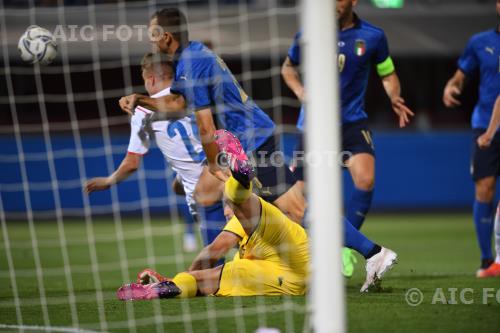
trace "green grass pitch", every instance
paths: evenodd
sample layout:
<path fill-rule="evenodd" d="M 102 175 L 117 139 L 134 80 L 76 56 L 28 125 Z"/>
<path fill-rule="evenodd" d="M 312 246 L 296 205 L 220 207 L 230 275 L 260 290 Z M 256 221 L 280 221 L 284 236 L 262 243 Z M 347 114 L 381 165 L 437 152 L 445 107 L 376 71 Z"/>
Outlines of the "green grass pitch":
<path fill-rule="evenodd" d="M 302 332 L 307 325 L 305 297 L 262 297 L 228 298 L 204 297 L 193 299 L 127 303 L 116 300 L 113 293 L 122 283 L 133 279 L 138 271 L 154 263 L 145 259 L 150 254 L 154 254 L 155 264 L 153 268 L 170 276 L 185 268 L 194 255 L 181 253 L 182 226 L 157 219 L 152 221 L 151 233 L 153 241 L 150 247 L 146 246 L 143 223 L 137 219 L 125 219 L 123 223 L 123 242 L 117 242 L 117 227 L 111 220 L 95 220 L 93 224 L 99 273 L 92 271 L 91 262 L 92 253 L 88 245 L 90 230 L 84 221 L 69 221 L 64 223 L 64 230 L 67 240 L 67 258 L 61 250 L 58 225 L 53 222 L 39 222 L 35 226 L 47 305 L 45 314 L 40 302 L 40 289 L 29 226 L 24 222 L 7 222 L 7 235 L 2 231 L 0 247 L 0 332 L 11 330 L 4 325 L 18 325 L 21 316 L 23 325 L 74 327 L 97 331 L 124 332 L 135 326 L 136 332 L 252 332 L 262 326 L 279 328 L 283 332 Z M 364 278 L 364 260 L 360 257 L 354 277 L 346 282 L 348 328 L 350 332 L 500 332 L 500 279 L 478 280 L 474 277 L 479 255 L 470 216 L 466 215 L 371 215 L 363 229 L 370 238 L 397 251 L 400 261 L 384 280 L 380 291 L 360 295 L 359 290 Z M 8 237 L 20 304 L 20 314 L 16 312 L 9 269 L 7 246 L 4 236 Z M 410 288 L 420 288 L 424 298 L 420 306 L 409 306 L 404 298 Z M 75 305 L 72 310 L 68 296 L 68 280 L 72 282 L 75 296 Z M 102 286 L 102 302 L 97 302 L 96 283 Z M 69 270 L 64 270 L 64 259 L 70 262 Z M 105 318 L 106 327 L 99 324 Z M 71 279 L 66 278 L 69 271 Z"/>

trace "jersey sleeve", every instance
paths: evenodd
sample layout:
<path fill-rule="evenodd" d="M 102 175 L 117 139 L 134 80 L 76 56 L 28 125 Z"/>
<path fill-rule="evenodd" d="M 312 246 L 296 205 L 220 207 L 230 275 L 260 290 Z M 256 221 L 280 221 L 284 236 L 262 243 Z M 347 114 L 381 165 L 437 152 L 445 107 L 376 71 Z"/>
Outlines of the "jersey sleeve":
<path fill-rule="evenodd" d="M 459 59 L 458 62 L 458 68 L 463 72 L 466 74 L 470 74 L 478 68 L 478 61 L 477 56 L 474 50 L 474 39 L 472 38 L 470 39 L 463 53 Z"/>
<path fill-rule="evenodd" d="M 223 231 L 230 232 L 238 236 L 242 239 L 246 236 L 246 234 L 241 224 L 235 216 L 233 216 L 227 223 L 223 230 Z"/>
<path fill-rule="evenodd" d="M 143 143 L 138 134 L 141 128 L 143 119 L 146 114 L 146 112 L 137 107 L 131 119 L 130 123 L 131 127 L 129 143 L 127 151 L 129 153 L 142 155 L 147 154 L 148 150 L 149 137 L 148 134 L 146 139 L 148 143 Z"/>
<path fill-rule="evenodd" d="M 376 69 L 379 76 L 382 77 L 386 76 L 394 72 L 395 68 L 392 60 L 389 53 L 389 49 L 387 39 L 384 33 L 382 33 L 377 45 L 377 47 L 374 56 L 374 60 L 376 65 Z"/>
<path fill-rule="evenodd" d="M 301 51 L 300 47 L 301 31 L 299 31 L 295 36 L 293 41 L 288 51 L 288 57 L 293 64 L 295 65 L 299 65 L 300 63 L 300 55 Z"/>
<path fill-rule="evenodd" d="M 182 94 L 186 102 L 188 109 L 196 111 L 212 106 L 214 103 L 211 97 L 212 82 L 214 79 L 212 71 L 213 63 L 216 60 L 207 57 L 199 59 L 195 59 L 187 66 L 189 64 L 184 64 L 183 68 L 190 68 L 186 70 L 173 81 L 171 88 L 171 92 L 175 94 Z"/>

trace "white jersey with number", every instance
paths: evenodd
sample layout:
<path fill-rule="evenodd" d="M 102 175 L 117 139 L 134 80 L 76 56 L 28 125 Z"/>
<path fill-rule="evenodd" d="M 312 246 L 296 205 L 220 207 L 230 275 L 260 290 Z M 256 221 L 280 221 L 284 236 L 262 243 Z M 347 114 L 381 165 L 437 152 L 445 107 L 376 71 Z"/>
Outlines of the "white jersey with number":
<path fill-rule="evenodd" d="M 203 168 L 205 156 L 199 137 L 196 123 L 193 117 L 187 116 L 176 120 L 160 121 L 153 122 L 152 127 L 154 133 L 156 144 L 173 170 L 177 173 L 177 177 L 181 179 L 186 195 L 186 201 L 193 214 L 195 202 L 193 197 L 193 193 Z M 141 128 L 143 120 L 146 115 L 154 112 L 145 108 L 138 106 L 135 110 L 134 114 L 131 119 L 131 131 L 128 149 L 128 153 L 143 155 L 147 153 L 149 148 L 149 143 L 151 138 L 147 134 L 145 140 L 141 140 L 138 134 Z M 170 88 L 167 88 L 150 97 L 156 98 L 170 94 Z"/>

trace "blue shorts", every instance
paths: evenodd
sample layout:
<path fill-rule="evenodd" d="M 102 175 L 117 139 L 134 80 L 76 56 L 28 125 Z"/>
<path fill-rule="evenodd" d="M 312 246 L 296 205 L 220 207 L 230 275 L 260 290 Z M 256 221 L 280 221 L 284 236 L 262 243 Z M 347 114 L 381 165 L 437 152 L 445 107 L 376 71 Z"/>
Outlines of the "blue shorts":
<path fill-rule="evenodd" d="M 290 170 L 288 166 L 285 162 L 284 154 L 280 144 L 280 137 L 277 135 L 273 135 L 252 153 L 252 157 L 254 162 L 257 178 L 261 182 L 262 186 L 258 193 L 263 199 L 269 202 L 273 202 L 295 184 L 296 180 L 295 176 Z"/>
<path fill-rule="evenodd" d="M 348 158 L 354 155 L 362 153 L 367 153 L 375 157 L 374 143 L 373 145 L 372 134 L 367 125 L 367 120 L 363 119 L 355 122 L 343 124 L 342 127 L 342 159 L 344 164 Z M 297 180 L 304 180 L 304 166 L 302 161 L 295 161 L 293 167 L 294 175 Z M 294 151 L 304 151 L 304 134 L 301 133 Z"/>
<path fill-rule="evenodd" d="M 493 138 L 490 147 L 481 150 L 477 144 L 477 138 L 486 131 L 483 129 L 473 129 L 472 157 L 471 160 L 471 174 L 474 181 L 493 176 L 496 177 L 500 174 L 500 134 L 497 132 Z"/>
<path fill-rule="evenodd" d="M 350 156 L 362 153 L 367 153 L 375 157 L 375 151 L 374 144 L 372 138 L 372 133 L 369 129 L 367 123 L 367 119 L 363 119 L 358 121 L 350 123 L 343 124 L 342 129 L 342 142 L 343 162 L 345 162 Z"/>

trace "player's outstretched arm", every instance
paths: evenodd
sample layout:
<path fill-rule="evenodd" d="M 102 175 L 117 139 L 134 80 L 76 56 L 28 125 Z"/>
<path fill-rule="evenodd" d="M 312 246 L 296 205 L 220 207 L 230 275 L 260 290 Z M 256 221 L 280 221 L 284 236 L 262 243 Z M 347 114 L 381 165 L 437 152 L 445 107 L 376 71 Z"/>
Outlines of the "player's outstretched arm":
<path fill-rule="evenodd" d="M 390 74 L 382 77 L 382 82 L 387 95 L 390 98 L 393 110 L 399 118 L 399 127 L 402 128 L 406 126 L 410 121 L 410 117 L 414 116 L 414 113 L 405 105 L 405 101 L 401 96 L 401 87 L 399 78 L 395 71 Z"/>
<path fill-rule="evenodd" d="M 305 96 L 305 90 L 301 80 L 300 75 L 296 66 L 292 62 L 288 56 L 287 56 L 285 60 L 282 65 L 281 72 L 282 77 L 286 84 L 294 93 L 301 102 L 304 102 Z"/>
<path fill-rule="evenodd" d="M 136 106 L 141 106 L 153 111 L 164 113 L 172 113 L 172 117 L 179 117 L 185 113 L 186 105 L 183 95 L 171 94 L 156 98 L 152 98 L 148 96 L 137 94 L 132 94 L 127 96 L 122 97 L 119 101 L 120 108 L 125 112 L 132 115 L 134 111 Z"/>
<path fill-rule="evenodd" d="M 477 139 L 477 143 L 480 148 L 484 149 L 489 147 L 494 136 L 497 130 L 500 125 L 500 94 L 496 100 L 493 110 L 489 125 L 485 133 L 484 133 Z"/>
<path fill-rule="evenodd" d="M 195 271 L 204 269 L 213 268 L 218 261 L 226 255 L 229 250 L 235 247 L 240 239 L 238 236 L 230 232 L 222 231 L 214 240 L 211 244 L 207 245 L 197 256 L 187 271 Z"/>
<path fill-rule="evenodd" d="M 126 179 L 135 172 L 138 168 L 141 162 L 142 156 L 135 154 L 131 154 L 127 154 L 118 168 L 115 172 L 107 177 L 101 177 L 93 178 L 86 182 L 84 189 L 84 193 L 89 193 L 97 191 L 107 190 L 110 186 L 118 183 Z"/>
<path fill-rule="evenodd" d="M 466 76 L 461 70 L 457 70 L 451 79 L 447 83 L 444 89 L 443 94 L 443 102 L 446 107 L 451 108 L 461 105 L 461 102 L 456 98 L 461 94 L 464 84 Z"/>

